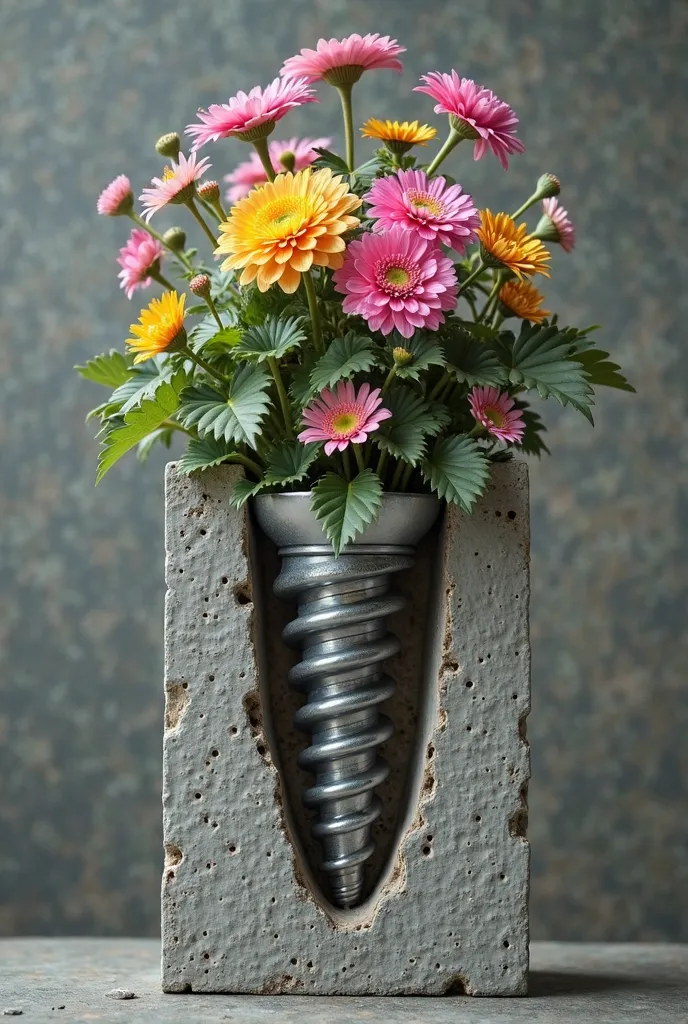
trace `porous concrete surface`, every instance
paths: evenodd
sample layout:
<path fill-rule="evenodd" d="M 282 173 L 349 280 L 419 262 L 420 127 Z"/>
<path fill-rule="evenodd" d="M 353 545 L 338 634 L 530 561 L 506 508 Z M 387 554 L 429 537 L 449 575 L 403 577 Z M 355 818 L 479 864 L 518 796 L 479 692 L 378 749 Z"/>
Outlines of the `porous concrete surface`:
<path fill-rule="evenodd" d="M 688 1004 L 688 945 L 626 945 L 534 943 L 531 949 L 530 993 L 529 998 L 472 1000 L 463 996 L 386 998 L 382 997 L 234 996 L 164 995 L 159 983 L 159 944 L 157 940 L 69 939 L 0 939 L 0 1006 L 23 1007 L 23 1019 L 29 1024 L 58 1020 L 66 1024 L 219 1024 L 224 1021 L 239 1024 L 442 1024 L 685 1024 Z M 113 1002 L 104 995 L 114 984 L 132 989 L 138 998 L 126 1003 Z"/>
<path fill-rule="evenodd" d="M 402 586 L 409 601 L 393 628 L 404 639 L 404 653 L 389 666 L 401 689 L 388 706 L 399 733 L 384 749 L 394 768 L 384 795 L 386 813 L 378 830 L 379 854 L 366 903 L 352 911 L 339 911 L 328 904 L 310 867 L 308 821 L 300 805 L 296 752 L 308 741 L 293 732 L 285 675 L 289 660 L 279 640 L 279 625 L 291 614 L 269 592 L 277 559 L 267 540 L 252 533 L 247 515 L 230 509 L 228 497 L 236 471 L 226 466 L 193 478 L 178 477 L 173 463 L 167 469 L 166 716 L 164 766 L 163 987 L 168 991 L 348 995 L 439 994 L 461 991 L 477 995 L 523 995 L 527 984 L 529 850 L 525 835 L 529 759 L 524 725 L 529 709 L 528 585 L 528 487 L 524 464 L 497 465 L 487 493 L 470 518 L 451 508 Z"/>

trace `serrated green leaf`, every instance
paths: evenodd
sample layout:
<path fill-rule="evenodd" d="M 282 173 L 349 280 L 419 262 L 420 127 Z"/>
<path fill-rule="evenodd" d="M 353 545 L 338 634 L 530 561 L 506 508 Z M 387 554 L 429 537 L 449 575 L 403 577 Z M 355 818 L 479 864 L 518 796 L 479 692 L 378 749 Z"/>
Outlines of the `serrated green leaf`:
<path fill-rule="evenodd" d="M 313 488 L 311 508 L 324 530 L 334 549 L 335 555 L 339 555 L 343 547 L 377 518 L 382 500 L 382 481 L 371 469 L 365 469 L 349 482 L 332 472 L 325 474 Z"/>
<path fill-rule="evenodd" d="M 113 429 L 109 429 L 102 435 L 103 447 L 100 453 L 96 481 L 97 485 L 113 465 L 127 452 L 160 426 L 175 413 L 179 406 L 181 392 L 187 381 L 186 374 L 180 370 L 170 381 L 165 381 L 156 389 L 154 397 L 144 399 L 138 407 L 129 410 L 124 417 L 124 424 Z"/>
<path fill-rule="evenodd" d="M 178 472 L 187 475 L 193 472 L 210 468 L 221 464 L 236 453 L 233 447 L 229 445 L 222 439 L 217 440 L 210 436 L 197 439 L 191 438 L 185 451 L 177 463 Z"/>
<path fill-rule="evenodd" d="M 141 440 L 138 444 L 136 454 L 137 460 L 143 463 L 147 460 L 156 443 L 162 443 L 166 448 L 170 447 L 174 430 L 170 428 L 161 427 L 153 431 Z"/>
<path fill-rule="evenodd" d="M 599 349 L 590 348 L 579 352 L 569 358 L 582 365 L 588 380 L 591 385 L 610 387 L 628 392 L 635 393 L 635 389 L 620 372 L 620 366 L 609 359 L 609 353 Z"/>
<path fill-rule="evenodd" d="M 456 322 L 458 327 L 480 341 L 495 341 L 499 334 L 498 330 L 482 323 L 477 323 L 473 321 L 460 320 Z"/>
<path fill-rule="evenodd" d="M 489 474 L 489 466 L 482 451 L 475 440 L 464 435 L 452 435 L 438 440 L 429 456 L 421 464 L 421 470 L 424 478 L 439 496 L 458 505 L 469 514 L 476 500 L 483 493 Z"/>
<path fill-rule="evenodd" d="M 263 369 L 246 363 L 239 368 L 232 379 L 227 396 L 210 384 L 197 384 L 185 389 L 179 416 L 187 427 L 196 426 L 201 435 L 211 434 L 217 439 L 223 436 L 226 442 L 248 443 L 253 448 L 263 418 L 271 403 L 266 391 L 270 383 L 270 377 Z"/>
<path fill-rule="evenodd" d="M 312 362 L 306 362 L 295 367 L 292 373 L 292 380 L 289 389 L 290 395 L 298 410 L 303 409 L 315 394 L 315 390 L 311 384 L 310 377 L 313 367 Z"/>
<path fill-rule="evenodd" d="M 404 348 L 411 356 L 411 361 L 402 366 L 396 366 L 396 376 L 400 379 L 408 379 L 419 380 L 421 372 L 433 365 L 445 366 L 445 356 L 442 348 L 435 340 L 418 333 L 410 339 L 401 339 L 397 342 L 392 343 L 394 347 Z"/>
<path fill-rule="evenodd" d="M 175 372 L 165 356 L 157 356 L 152 359 L 132 369 L 129 378 L 114 391 L 110 399 L 109 406 L 109 411 L 118 411 L 124 414 L 139 405 L 145 399 L 154 397 L 157 389 L 161 384 L 170 380 Z"/>
<path fill-rule="evenodd" d="M 207 355 L 230 353 L 234 355 L 242 337 L 242 331 L 240 327 L 235 325 L 226 327 L 219 331 L 205 342 L 203 346 L 203 352 Z"/>
<path fill-rule="evenodd" d="M 511 348 L 509 381 L 515 385 L 523 385 L 527 389 L 536 388 L 542 398 L 553 397 L 563 406 L 570 404 L 579 410 L 592 423 L 591 407 L 593 399 L 593 391 L 586 374 L 581 364 L 568 358 L 571 350 L 571 338 L 570 329 L 559 330 L 554 324 L 538 325 L 524 322 L 519 336 Z"/>
<path fill-rule="evenodd" d="M 270 485 L 284 485 L 301 481 L 307 476 L 309 468 L 318 457 L 321 447 L 319 443 L 303 444 L 298 441 L 281 441 L 270 450 L 268 457 L 268 465 L 265 477 L 266 482 Z"/>
<path fill-rule="evenodd" d="M 550 454 L 542 436 L 546 432 L 546 428 L 539 414 L 529 406 L 527 402 L 516 400 L 515 406 L 520 412 L 525 424 L 525 429 L 520 443 L 516 447 L 525 454 L 541 457 L 543 453 Z"/>
<path fill-rule="evenodd" d="M 327 168 L 331 169 L 335 174 L 349 176 L 349 169 L 345 160 L 336 154 L 324 148 L 314 147 L 314 151 L 318 154 L 318 158 L 314 161 L 312 165 L 314 169 Z"/>
<path fill-rule="evenodd" d="M 199 351 L 216 336 L 220 333 L 217 322 L 212 314 L 209 314 L 189 332 L 189 344 L 193 351 Z M 223 330 L 233 328 L 236 322 L 236 318 L 231 311 L 224 311 L 218 314 L 223 324 Z"/>
<path fill-rule="evenodd" d="M 236 358 L 254 359 L 259 363 L 267 359 L 281 360 L 289 351 L 299 347 L 306 338 L 299 319 L 281 319 L 268 315 L 263 324 L 253 326 L 244 334 L 235 350 Z"/>
<path fill-rule="evenodd" d="M 267 486 L 267 481 L 263 479 L 257 482 L 246 480 L 239 480 L 234 484 L 230 498 L 230 505 L 238 509 L 242 507 L 249 499 L 258 493 Z"/>
<path fill-rule="evenodd" d="M 376 444 L 391 455 L 415 466 L 425 453 L 425 437 L 436 433 L 449 422 L 449 412 L 438 403 L 429 403 L 409 387 L 403 385 L 390 388 L 383 398 L 383 404 L 393 415 L 383 422 L 372 437 Z"/>
<path fill-rule="evenodd" d="M 311 389 L 319 392 L 326 388 L 332 388 L 339 380 L 351 378 L 355 373 L 369 370 L 376 362 L 376 357 L 373 351 L 373 341 L 369 338 L 350 332 L 343 337 L 334 339 L 325 353 L 315 364 L 310 376 Z"/>
<path fill-rule="evenodd" d="M 189 316 L 202 315 L 206 316 L 208 313 L 208 305 L 205 303 L 199 303 L 185 308 L 185 316 Z"/>
<path fill-rule="evenodd" d="M 500 361 L 494 350 L 475 338 L 465 333 L 462 328 L 456 328 L 451 336 L 444 339 L 447 368 L 451 370 L 458 381 L 471 387 L 484 385 L 499 387 L 505 384 L 508 378 L 508 370 Z"/>
<path fill-rule="evenodd" d="M 97 356 L 83 364 L 74 367 L 83 378 L 106 387 L 117 388 L 128 379 L 132 372 L 131 364 L 121 352 L 113 349 L 108 353 Z"/>

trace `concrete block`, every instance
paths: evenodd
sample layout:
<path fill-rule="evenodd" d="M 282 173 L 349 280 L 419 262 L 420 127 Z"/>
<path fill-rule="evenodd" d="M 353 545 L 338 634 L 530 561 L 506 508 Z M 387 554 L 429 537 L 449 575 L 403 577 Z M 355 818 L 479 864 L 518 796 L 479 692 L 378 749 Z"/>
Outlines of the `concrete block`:
<path fill-rule="evenodd" d="M 399 689 L 384 710 L 395 722 L 396 734 L 383 750 L 392 772 L 379 792 L 385 810 L 376 825 L 377 847 L 364 904 L 352 910 L 337 910 L 324 899 L 300 788 L 308 781 L 295 762 L 308 738 L 294 731 L 290 719 L 301 698 L 286 686 L 286 674 L 296 655 L 280 642 L 281 628 L 295 613 L 272 598 L 271 586 L 279 565 L 274 547 L 253 530 L 247 514 L 233 511 L 227 502 L 236 470 L 224 467 L 186 479 L 168 465 L 166 483 L 166 595 L 164 781 L 163 789 L 165 861 L 162 889 L 163 987 L 166 991 L 380 995 L 423 994 L 522 995 L 527 985 L 529 852 L 526 836 L 529 757 L 524 725 L 530 706 L 528 619 L 529 573 L 528 488 L 525 464 L 495 465 L 488 492 L 470 518 L 452 508 L 419 548 L 415 567 L 395 582 L 407 598 L 407 607 L 389 622 L 405 646 L 388 667 Z"/>

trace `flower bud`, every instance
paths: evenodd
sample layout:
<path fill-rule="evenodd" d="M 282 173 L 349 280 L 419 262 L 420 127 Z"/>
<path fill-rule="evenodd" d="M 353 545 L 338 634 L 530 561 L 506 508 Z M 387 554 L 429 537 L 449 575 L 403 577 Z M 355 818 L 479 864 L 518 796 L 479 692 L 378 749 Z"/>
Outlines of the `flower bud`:
<path fill-rule="evenodd" d="M 212 180 L 199 184 L 197 187 L 197 194 L 200 199 L 212 204 L 218 201 L 220 197 L 220 189 L 217 181 Z"/>
<path fill-rule="evenodd" d="M 179 155 L 181 144 L 180 136 L 175 132 L 162 135 L 156 142 L 155 147 L 156 151 L 162 156 L 170 158 L 177 163 Z"/>
<path fill-rule="evenodd" d="M 536 193 L 539 199 L 550 198 L 559 194 L 561 190 L 560 182 L 557 177 L 549 173 L 544 173 L 538 180 L 536 189 Z"/>
<path fill-rule="evenodd" d="M 408 365 L 413 359 L 412 353 L 402 346 L 398 346 L 393 349 L 392 353 L 395 367 L 402 367 Z"/>
<path fill-rule="evenodd" d="M 201 273 L 193 277 L 189 283 L 189 287 L 193 294 L 203 298 L 208 298 L 210 295 L 210 286 L 211 284 L 209 276 Z"/>
<path fill-rule="evenodd" d="M 186 233 L 181 227 L 172 226 L 164 233 L 163 238 L 165 243 L 172 251 L 177 252 L 184 250 L 186 243 Z"/>
<path fill-rule="evenodd" d="M 280 155 L 279 162 L 287 172 L 294 172 L 295 166 L 296 156 L 294 152 L 287 150 Z"/>

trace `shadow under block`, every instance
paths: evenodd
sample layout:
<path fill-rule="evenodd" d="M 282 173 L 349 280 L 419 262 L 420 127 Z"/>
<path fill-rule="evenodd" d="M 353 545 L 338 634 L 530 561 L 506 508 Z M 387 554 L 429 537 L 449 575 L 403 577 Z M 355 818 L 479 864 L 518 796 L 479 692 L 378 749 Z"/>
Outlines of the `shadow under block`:
<path fill-rule="evenodd" d="M 248 512 L 231 509 L 228 498 L 238 471 L 227 466 L 184 478 L 169 464 L 166 479 L 166 596 L 164 782 L 163 787 L 165 862 L 162 886 L 162 974 L 164 991 L 378 995 L 465 993 L 484 996 L 526 994 L 528 959 L 529 846 L 526 839 L 529 754 L 524 725 L 530 708 L 528 480 L 524 463 L 495 465 L 488 490 L 470 518 L 453 507 L 418 550 L 416 566 L 394 584 L 407 596 L 407 607 L 389 626 L 403 641 L 402 653 L 387 665 L 399 688 L 384 710 L 395 722 L 396 734 L 381 750 L 392 769 L 380 792 L 384 810 L 375 830 L 378 847 L 364 904 L 350 911 L 336 910 L 324 897 L 307 815 L 298 794 L 308 778 L 296 765 L 296 755 L 309 741 L 292 728 L 291 717 L 301 698 L 288 688 L 285 675 L 296 656 L 282 645 L 280 630 L 295 612 L 275 601 L 270 590 L 279 563 L 273 546 L 252 527 Z"/>

